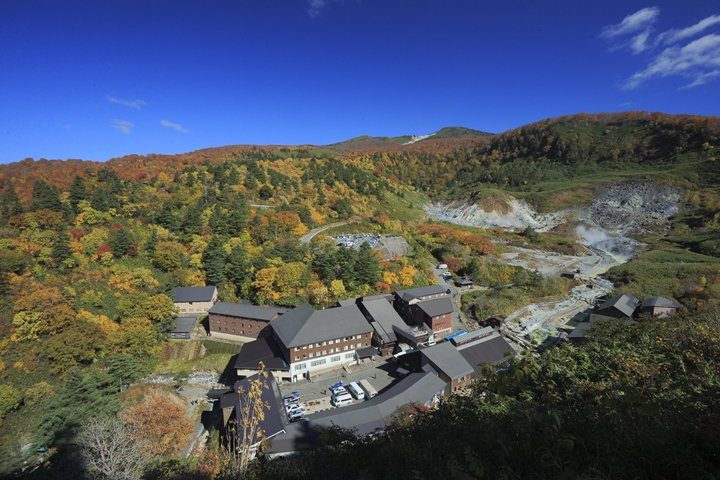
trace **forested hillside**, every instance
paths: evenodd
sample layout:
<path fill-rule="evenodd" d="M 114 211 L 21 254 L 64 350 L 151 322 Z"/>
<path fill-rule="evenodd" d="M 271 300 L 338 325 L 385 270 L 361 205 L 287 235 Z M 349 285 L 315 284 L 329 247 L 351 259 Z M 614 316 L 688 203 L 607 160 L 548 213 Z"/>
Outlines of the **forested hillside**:
<path fill-rule="evenodd" d="M 717 316 L 720 293 L 720 199 L 716 191 L 720 180 L 720 118 L 631 112 L 615 114 L 576 115 L 543 121 L 495 136 L 454 127 L 407 146 L 404 138 L 362 137 L 330 146 L 227 146 L 178 155 L 132 155 L 103 162 L 26 160 L 0 168 L 0 476 L 42 464 L 34 478 L 76 478 L 66 461 L 83 422 L 120 413 L 127 422 L 140 425 L 162 396 L 156 392 L 128 390 L 130 384 L 156 371 L 175 315 L 172 287 L 216 285 L 223 301 L 248 300 L 260 305 L 328 307 L 343 299 L 434 284 L 431 262 L 446 262 L 454 273 L 468 275 L 494 288 L 513 283 L 512 302 L 566 292 L 569 285 L 524 269 L 501 264 L 496 256 L 508 243 L 559 251 L 572 250 L 570 233 L 470 229 L 427 222 L 419 206 L 430 198 L 481 195 L 480 190 L 506 190 L 548 210 L 589 195 L 575 190 L 624 176 L 649 175 L 682 189 L 683 203 L 669 236 L 647 236 L 648 252 L 608 274 L 618 286 L 639 293 L 675 295 L 686 307 L 685 317 L 655 322 L 646 319 L 626 330 L 617 325 L 598 330 L 584 347 L 561 347 L 540 358 L 527 358 L 505 372 L 488 372 L 469 397 L 453 397 L 444 407 L 429 413 L 414 409 L 398 417 L 397 425 L 375 442 L 354 438 L 346 432 L 328 432 L 327 446 L 296 463 L 258 464 L 250 474 L 263 478 L 329 477 L 350 468 L 362 477 L 550 478 L 700 478 L 707 473 L 720 474 L 712 439 L 720 437 L 717 401 L 720 358 Z M 167 444 L 168 432 L 155 425 L 155 463 L 145 478 L 210 478 L 223 475 L 216 457 L 182 463 Z M 368 247 L 338 249 L 328 235 L 343 232 L 405 236 L 414 253 L 386 260 Z M 316 227 L 342 224 L 305 244 L 298 239 Z M 663 446 L 678 445 L 669 456 Z"/>

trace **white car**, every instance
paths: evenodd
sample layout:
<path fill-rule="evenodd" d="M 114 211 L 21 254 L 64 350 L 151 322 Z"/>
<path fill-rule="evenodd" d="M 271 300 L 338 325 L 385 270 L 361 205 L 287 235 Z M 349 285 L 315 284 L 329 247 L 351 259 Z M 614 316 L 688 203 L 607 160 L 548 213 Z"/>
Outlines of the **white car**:
<path fill-rule="evenodd" d="M 439 264 L 438 267 L 438 269 L 446 269 L 448 268 L 447 264 Z"/>
<path fill-rule="evenodd" d="M 299 405 L 297 405 L 292 408 L 287 409 L 288 416 L 304 415 L 306 411 L 305 408 Z"/>

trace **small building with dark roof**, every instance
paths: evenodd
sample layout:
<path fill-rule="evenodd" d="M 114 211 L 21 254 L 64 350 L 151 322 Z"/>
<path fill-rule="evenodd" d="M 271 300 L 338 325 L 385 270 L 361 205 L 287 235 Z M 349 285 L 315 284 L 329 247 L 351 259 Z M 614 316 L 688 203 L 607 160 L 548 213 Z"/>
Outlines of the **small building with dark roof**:
<path fill-rule="evenodd" d="M 600 317 L 605 318 L 632 318 L 636 311 L 640 305 L 640 300 L 628 293 L 624 293 L 622 294 L 613 296 L 604 302 L 596 311 L 591 314 L 591 319 Z"/>
<path fill-rule="evenodd" d="M 197 323 L 197 317 L 194 316 L 190 317 L 177 317 L 174 321 L 175 327 L 167 333 L 167 338 L 174 340 L 191 340 L 194 336 L 195 330 Z"/>
<path fill-rule="evenodd" d="M 205 315 L 210 308 L 217 302 L 218 298 L 217 288 L 214 286 L 206 286 L 204 287 L 179 287 L 173 288 L 174 304 L 179 310 L 180 314 L 188 314 Z"/>
<path fill-rule="evenodd" d="M 259 306 L 249 304 L 220 302 L 215 304 L 208 312 L 208 323 L 211 336 L 231 340 L 249 342 L 270 333 L 269 324 L 288 310 L 285 309 Z"/>
<path fill-rule="evenodd" d="M 409 311 L 410 306 L 419 302 L 434 299 L 447 296 L 447 290 L 439 285 L 432 285 L 430 286 L 417 288 L 413 289 L 397 291 L 394 294 L 396 300 L 394 306 L 401 316 L 405 316 Z"/>
<path fill-rule="evenodd" d="M 421 325 L 425 324 L 435 333 L 451 330 L 452 321 L 453 307 L 450 298 L 445 297 L 422 301 L 410 305 L 410 316 L 416 324 Z"/>
<path fill-rule="evenodd" d="M 433 346 L 413 351 L 398 357 L 398 372 L 407 372 L 412 373 L 423 372 L 434 372 L 446 383 L 448 392 L 455 392 L 469 385 L 475 373 L 473 368 L 451 343 L 443 342 Z"/>
<path fill-rule="evenodd" d="M 680 304 L 671 300 L 658 296 L 653 296 L 645 299 L 641 307 L 642 313 L 655 316 L 662 318 L 675 314 L 681 308 Z"/>
<path fill-rule="evenodd" d="M 470 341 L 462 344 L 457 347 L 458 351 L 473 368 L 475 375 L 478 375 L 481 371 L 481 365 L 486 364 L 495 365 L 506 362 L 516 355 L 515 351 L 508 343 L 503 336 L 494 330 L 490 335 L 479 335 Z"/>
<path fill-rule="evenodd" d="M 454 282 L 457 287 L 470 287 L 474 286 L 474 281 L 471 279 L 467 277 L 461 277 L 463 278 L 456 279 Z"/>

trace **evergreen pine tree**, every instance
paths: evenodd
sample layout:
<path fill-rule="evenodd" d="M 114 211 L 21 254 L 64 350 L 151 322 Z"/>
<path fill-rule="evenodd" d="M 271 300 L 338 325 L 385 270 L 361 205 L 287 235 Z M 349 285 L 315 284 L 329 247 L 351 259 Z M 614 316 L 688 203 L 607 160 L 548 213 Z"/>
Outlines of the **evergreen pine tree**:
<path fill-rule="evenodd" d="M 154 256 L 156 247 L 158 242 L 157 231 L 154 227 L 151 232 L 151 235 L 145 245 L 145 249 L 150 258 Z"/>
<path fill-rule="evenodd" d="M 247 202 L 243 195 L 238 195 L 236 199 L 230 204 L 228 211 L 227 220 L 228 234 L 232 236 L 238 236 L 247 226 L 249 215 L 250 214 Z"/>
<path fill-rule="evenodd" d="M 101 187 L 97 187 L 93 192 L 91 199 L 91 207 L 96 210 L 103 212 L 107 212 L 109 209 L 108 197 L 108 193 L 106 189 Z"/>
<path fill-rule="evenodd" d="M 88 195 L 83 178 L 78 175 L 76 175 L 72 185 L 71 186 L 69 192 L 69 201 L 74 213 L 76 214 L 79 213 L 78 208 L 79 202 L 87 199 Z"/>
<path fill-rule="evenodd" d="M 113 233 L 109 241 L 109 245 L 117 258 L 121 257 L 127 254 L 132 246 L 132 240 L 126 228 L 121 228 L 113 231 Z"/>
<path fill-rule="evenodd" d="M 56 266 L 59 266 L 66 260 L 71 257 L 72 253 L 69 247 L 67 233 L 63 231 L 59 231 L 57 237 L 52 246 L 52 250 L 51 254 Z"/>
<path fill-rule="evenodd" d="M 182 219 L 180 228 L 181 234 L 181 239 L 184 241 L 190 241 L 194 235 L 198 235 L 201 233 L 203 224 L 201 216 L 202 210 L 200 205 L 196 204 L 188 207 Z"/>
<path fill-rule="evenodd" d="M 225 281 L 225 267 L 226 255 L 219 237 L 215 235 L 213 235 L 203 253 L 203 268 L 205 272 L 208 285 L 222 285 Z"/>
<path fill-rule="evenodd" d="M 372 285 L 381 280 L 381 265 L 367 241 L 361 244 L 359 249 L 355 266 L 355 271 L 356 279 L 359 283 Z"/>
<path fill-rule="evenodd" d="M 0 203 L 2 210 L 1 210 L 3 219 L 8 220 L 11 216 L 19 215 L 23 213 L 22 205 L 14 187 L 14 183 L 8 183 L 5 188 L 2 197 L 0 197 Z"/>
<path fill-rule="evenodd" d="M 216 204 L 210 217 L 208 220 L 208 224 L 212 230 L 215 235 L 226 235 L 228 232 L 228 224 L 226 219 L 219 204 Z"/>
<path fill-rule="evenodd" d="M 35 211 L 45 209 L 57 212 L 62 212 L 62 205 L 57 188 L 49 184 L 46 181 L 42 180 L 37 180 L 33 186 L 32 198 L 30 206 L 30 211 Z"/>
<path fill-rule="evenodd" d="M 226 278 L 236 286 L 236 293 L 240 293 L 244 284 L 246 283 L 249 278 L 250 263 L 246 249 L 243 246 L 239 245 L 233 248 L 227 262 L 226 269 Z"/>

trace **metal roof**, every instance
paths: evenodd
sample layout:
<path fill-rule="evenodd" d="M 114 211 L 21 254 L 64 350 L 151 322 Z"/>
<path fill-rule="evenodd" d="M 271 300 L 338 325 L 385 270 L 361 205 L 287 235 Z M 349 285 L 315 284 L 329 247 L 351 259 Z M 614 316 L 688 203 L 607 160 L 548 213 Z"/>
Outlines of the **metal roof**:
<path fill-rule="evenodd" d="M 395 292 L 397 296 L 407 302 L 408 302 L 416 298 L 431 295 L 442 294 L 446 294 L 446 289 L 438 285 L 431 285 L 431 286 L 416 288 L 415 289 L 403 290 Z"/>
<path fill-rule="evenodd" d="M 261 390 L 261 401 L 269 405 L 270 409 L 263 409 L 264 413 L 264 418 L 259 422 L 259 426 L 266 438 L 270 438 L 285 432 L 277 400 L 278 396 L 275 390 L 275 381 L 271 372 L 267 372 L 267 377 L 261 379 L 265 385 Z M 227 401 L 237 400 L 235 408 L 236 414 L 236 419 L 239 425 L 242 421 L 241 412 L 246 396 L 240 393 L 241 388 L 246 394 L 250 389 L 250 381 L 257 380 L 259 374 L 256 374 L 234 383 L 234 389 L 236 393 L 225 396 L 233 396 Z M 251 446 L 256 444 L 261 440 L 257 436 L 250 441 Z M 223 397 L 221 397 L 221 407 L 223 404 Z M 242 431 L 239 427 L 237 431 Z"/>
<path fill-rule="evenodd" d="M 672 301 L 663 297 L 657 296 L 653 296 L 645 299 L 643 303 L 642 302 L 642 307 L 653 307 L 676 308 L 681 308 L 680 304 Z"/>
<path fill-rule="evenodd" d="M 445 373 L 451 379 L 457 378 L 474 373 L 474 369 L 452 344 L 448 342 L 443 342 L 433 346 L 419 350 L 433 365 L 437 369 Z"/>
<path fill-rule="evenodd" d="M 273 331 L 286 348 L 291 348 L 351 336 L 371 333 L 372 328 L 364 316 L 356 305 L 345 306 L 316 311 L 306 304 L 303 304 L 281 316 L 272 323 Z"/>
<path fill-rule="evenodd" d="M 402 319 L 385 298 L 370 300 L 361 302 L 361 306 L 365 309 L 374 322 L 378 324 L 382 331 L 377 331 L 386 343 L 397 341 L 393 327 L 397 327 L 403 330 L 410 330 Z"/>
<path fill-rule="evenodd" d="M 192 332 L 195 328 L 198 318 L 193 316 L 194 317 L 177 317 L 174 321 L 175 327 L 167 333 L 187 333 Z"/>
<path fill-rule="evenodd" d="M 627 317 L 631 317 L 634 313 L 640 303 L 639 299 L 628 293 L 623 293 L 623 294 L 614 296 L 602 304 L 597 312 L 600 315 L 604 315 L 604 313 L 614 308 Z"/>
<path fill-rule="evenodd" d="M 357 435 L 365 435 L 373 432 L 378 429 L 384 429 L 392 420 L 394 415 L 399 407 L 409 404 L 424 404 L 428 402 L 445 389 L 446 383 L 435 375 L 430 373 L 414 373 L 397 383 L 381 394 L 372 399 L 341 408 L 337 408 L 311 415 L 306 421 L 288 425 L 285 433 L 274 438 L 268 453 L 276 453 L 306 450 L 313 448 L 318 434 L 312 427 L 318 426 L 328 428 L 335 425 L 347 429 L 354 430 Z"/>
<path fill-rule="evenodd" d="M 208 314 L 217 314 L 259 320 L 270 321 L 277 315 L 281 315 L 288 311 L 285 309 L 237 303 L 218 302 L 208 310 Z"/>
<path fill-rule="evenodd" d="M 281 350 L 272 337 L 268 336 L 244 344 L 237 357 L 234 367 L 236 369 L 257 369 L 261 360 L 267 370 L 287 370 L 289 366 Z"/>
<path fill-rule="evenodd" d="M 480 371 L 480 363 L 494 364 L 506 361 L 516 355 L 513 349 L 501 335 L 496 333 L 492 336 L 487 338 L 481 339 L 473 343 L 459 347 L 458 351 L 472 367 L 477 375 Z"/>
<path fill-rule="evenodd" d="M 173 294 L 175 303 L 200 302 L 210 302 L 216 294 L 216 286 L 206 286 L 204 287 L 177 287 L 173 288 Z"/>
<path fill-rule="evenodd" d="M 448 297 L 444 297 L 435 299 L 422 301 L 416 304 L 419 308 L 423 310 L 428 316 L 433 317 L 451 313 L 453 312 L 453 309 L 451 301 Z"/>

